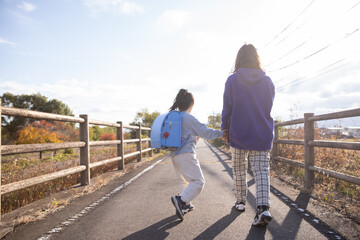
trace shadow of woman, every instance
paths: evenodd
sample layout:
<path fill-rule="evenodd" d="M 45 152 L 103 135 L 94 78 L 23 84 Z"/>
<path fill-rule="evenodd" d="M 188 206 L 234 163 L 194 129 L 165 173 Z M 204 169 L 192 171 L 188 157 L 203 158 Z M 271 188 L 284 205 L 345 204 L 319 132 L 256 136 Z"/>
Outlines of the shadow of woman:
<path fill-rule="evenodd" d="M 251 226 L 251 228 L 246 238 L 246 240 L 264 240 L 265 238 L 266 229 L 264 226 L 263 228 L 259 227 Z"/>
<path fill-rule="evenodd" d="M 230 213 L 220 219 L 204 231 L 195 238 L 194 237 L 195 240 L 206 239 L 213 239 L 229 226 L 235 219 L 243 213 L 239 211 L 234 208 L 232 208 Z"/>
<path fill-rule="evenodd" d="M 122 239 L 129 240 L 134 240 L 143 239 L 141 240 L 150 239 L 164 239 L 170 234 L 166 231 L 174 227 L 180 223 L 182 223 L 181 222 L 176 215 L 172 216 L 164 219 L 144 229 L 134 233 Z"/>

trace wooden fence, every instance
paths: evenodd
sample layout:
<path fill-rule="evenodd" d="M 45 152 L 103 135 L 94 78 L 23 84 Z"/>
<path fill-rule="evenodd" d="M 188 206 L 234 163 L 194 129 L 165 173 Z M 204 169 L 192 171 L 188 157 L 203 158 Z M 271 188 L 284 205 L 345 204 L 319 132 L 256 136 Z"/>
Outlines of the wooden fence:
<path fill-rule="evenodd" d="M 272 152 L 272 159 L 278 161 L 305 168 L 305 190 L 309 193 L 313 190 L 314 172 L 323 173 L 335 178 L 355 184 L 360 185 L 360 178 L 315 166 L 315 159 L 314 148 L 316 147 L 337 148 L 355 150 L 360 150 L 360 142 L 325 141 L 315 140 L 314 125 L 315 121 L 331 120 L 336 119 L 354 117 L 360 116 L 360 108 L 351 110 L 333 113 L 314 116 L 314 113 L 305 113 L 303 118 L 285 122 L 279 122 L 275 124 L 275 134 Z M 285 144 L 304 145 L 304 163 L 285 158 L 279 156 L 279 144 Z M 297 124 L 304 124 L 304 140 L 279 140 L 279 127 L 292 125 Z"/>
<path fill-rule="evenodd" d="M 150 131 L 151 129 L 140 125 L 136 126 L 125 125 L 120 121 L 116 123 L 112 123 L 88 119 L 88 115 L 80 115 L 80 117 L 75 117 L 27 110 L 7 107 L 0 107 L 0 115 L 14 116 L 23 117 L 46 120 L 51 120 L 75 123 L 80 123 L 80 137 L 79 141 L 73 142 L 56 143 L 34 144 L 10 145 L 3 145 L 0 149 L 0 163 L 1 161 L 1 155 L 27 153 L 65 149 L 72 148 L 80 148 L 80 165 L 56 172 L 43 175 L 7 184 L 2 186 L 0 181 L 1 190 L 0 195 L 8 193 L 29 187 L 38 184 L 67 176 L 71 174 L 80 173 L 80 182 L 82 186 L 90 184 L 90 169 L 95 167 L 114 162 L 118 162 L 118 170 L 123 170 L 126 158 L 137 156 L 137 161 L 141 161 L 143 152 L 149 152 L 152 157 L 152 148 L 142 149 L 142 142 L 146 141 L 150 141 L 150 138 L 141 138 L 141 131 Z M 89 141 L 89 124 L 113 127 L 117 129 L 117 140 L 97 141 Z M 116 158 L 106 159 L 98 162 L 90 163 L 90 147 L 95 146 L 108 146 L 111 145 L 117 145 L 117 154 Z M 136 139 L 123 139 L 124 128 L 136 130 Z M 135 152 L 124 154 L 124 143 L 137 143 L 137 148 Z M 1 128 L 0 130 L 0 146 L 1 144 Z M 0 179 L 1 177 L 1 163 L 0 165 Z M 0 202 L 0 210 L 1 208 L 1 200 Z"/>

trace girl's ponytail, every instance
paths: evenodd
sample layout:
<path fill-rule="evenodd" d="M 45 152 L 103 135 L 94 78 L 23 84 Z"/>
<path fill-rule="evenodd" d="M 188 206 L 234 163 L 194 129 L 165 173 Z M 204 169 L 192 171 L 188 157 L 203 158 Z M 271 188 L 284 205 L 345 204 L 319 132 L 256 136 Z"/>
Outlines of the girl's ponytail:
<path fill-rule="evenodd" d="M 188 92 L 188 90 L 184 89 L 180 89 L 175 99 L 173 104 L 170 108 L 170 112 L 171 111 L 178 109 L 178 111 L 184 111 L 188 109 L 194 102 L 194 99 L 192 93 Z"/>

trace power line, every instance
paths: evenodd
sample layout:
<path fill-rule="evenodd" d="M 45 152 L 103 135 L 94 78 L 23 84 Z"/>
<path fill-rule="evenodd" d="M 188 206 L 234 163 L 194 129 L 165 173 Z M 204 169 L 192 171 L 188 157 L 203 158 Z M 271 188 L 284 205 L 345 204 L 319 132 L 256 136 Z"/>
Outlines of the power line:
<path fill-rule="evenodd" d="M 356 29 L 350 33 L 345 34 L 345 36 L 332 42 L 324 47 L 323 47 L 307 56 L 292 63 L 281 67 L 277 69 L 267 71 L 269 72 L 273 72 L 277 71 L 290 67 L 299 63 L 314 56 L 323 51 L 329 47 L 337 42 L 338 42 L 346 38 L 347 38 L 352 35 L 358 31 L 359 31 L 359 28 Z"/>
<path fill-rule="evenodd" d="M 284 88 L 300 81 L 304 79 L 308 78 L 310 77 L 304 76 L 300 78 L 299 78 L 284 84 L 277 88 L 279 89 Z M 319 70 L 317 71 L 320 72 L 327 69 L 328 68 L 334 65 L 335 65 L 340 62 L 344 61 L 346 59 L 343 59 L 339 60 L 335 62 L 330 64 Z"/>
<path fill-rule="evenodd" d="M 358 2 L 358 3 L 354 5 L 354 6 L 349 9 L 349 12 L 351 10 L 360 4 L 360 2 Z"/>
<path fill-rule="evenodd" d="M 275 60 L 269 64 L 268 64 L 265 66 L 264 67 L 270 66 L 271 65 L 275 63 L 291 53 L 305 44 L 308 40 L 305 41 L 299 45 L 297 46 L 293 49 L 287 53 Z"/>
<path fill-rule="evenodd" d="M 278 58 L 265 66 L 263 67 L 267 67 L 279 61 L 286 56 L 296 50 L 300 47 L 304 45 L 305 43 L 306 42 L 313 38 L 315 36 L 311 36 L 310 38 L 293 49 L 289 52 Z M 274 45 L 274 47 L 279 45 L 279 44 L 283 42 L 295 32 L 306 23 L 309 21 L 309 18 L 306 20 L 295 29 L 286 36 L 281 40 Z M 359 2 L 352 7 L 348 10 L 350 11 L 354 8 L 360 4 L 360 2 Z M 284 67 L 286 68 L 295 64 L 301 61 L 302 60 L 298 61 L 297 61 L 292 64 L 289 65 Z M 360 29 L 356 29 L 355 31 L 351 33 L 344 37 L 345 38 L 349 36 L 355 32 L 359 30 Z M 310 7 L 311 4 L 313 4 L 314 0 L 313 2 L 308 5 L 307 8 Z M 317 51 L 321 51 L 325 49 L 320 49 Z M 269 72 L 273 71 L 277 71 L 275 70 L 270 70 Z M 282 69 L 281 67 L 280 69 L 276 69 L 278 70 Z M 305 8 L 304 11 L 306 10 Z M 345 12 L 344 14 L 346 14 Z M 316 55 L 316 52 L 315 53 Z"/>
<path fill-rule="evenodd" d="M 274 45 L 274 47 L 277 46 L 288 38 L 295 32 L 299 30 L 304 24 L 308 22 L 308 19 L 301 24 L 295 29 L 286 36 L 284 38 Z"/>
<path fill-rule="evenodd" d="M 290 82 L 284 84 L 277 88 L 278 89 L 282 89 L 289 86 L 295 86 L 292 84 L 300 82 L 302 82 L 300 81 L 308 78 L 310 77 L 304 76 L 303 77 L 296 79 Z M 317 71 L 320 72 L 327 69 L 328 68 L 341 62 L 345 60 L 346 59 L 343 59 L 339 60 L 326 66 L 319 70 Z M 322 74 L 321 72 L 320 74 Z"/>
<path fill-rule="evenodd" d="M 341 65 L 324 72 L 318 74 L 312 77 L 302 77 L 291 82 L 283 85 L 277 88 L 276 90 L 281 92 L 283 90 L 287 88 L 285 87 L 292 87 L 296 86 L 313 79 L 317 78 L 326 74 L 333 71 L 343 67 L 351 63 L 352 62 L 348 62 Z M 323 68 L 322 70 L 334 65 L 346 59 L 342 59 Z M 321 71 L 320 69 L 319 73 Z"/>
<path fill-rule="evenodd" d="M 346 63 L 335 68 L 327 71 L 327 72 L 322 73 L 308 79 L 304 79 L 303 81 L 300 81 L 296 83 L 291 86 L 292 87 L 299 85 L 310 80 L 317 78 L 326 74 L 333 71 L 343 67 L 351 63 L 349 62 L 347 63 Z M 279 91 L 283 90 L 284 89 L 280 89 Z"/>
<path fill-rule="evenodd" d="M 269 44 L 270 44 L 278 37 L 290 27 L 304 12 L 317 0 L 313 0 L 306 8 L 291 21 L 282 31 L 273 38 L 270 42 L 265 45 L 266 48 Z"/>

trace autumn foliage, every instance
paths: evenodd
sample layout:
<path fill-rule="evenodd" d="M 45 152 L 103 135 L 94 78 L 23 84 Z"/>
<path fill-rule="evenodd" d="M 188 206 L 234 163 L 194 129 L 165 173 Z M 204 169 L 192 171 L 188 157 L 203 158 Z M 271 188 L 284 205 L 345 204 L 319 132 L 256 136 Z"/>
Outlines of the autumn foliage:
<path fill-rule="evenodd" d="M 102 133 L 100 136 L 100 140 L 116 140 L 116 138 L 115 133 L 111 132 L 112 133 Z"/>
<path fill-rule="evenodd" d="M 32 124 L 25 127 L 18 131 L 18 138 L 15 142 L 15 144 L 25 144 L 46 143 L 55 143 L 72 140 L 76 139 L 78 134 L 76 130 L 69 124 L 61 122 L 53 122 L 53 123 L 43 120 L 41 121 L 33 122 Z"/>
<path fill-rule="evenodd" d="M 57 134 L 53 132 L 49 132 L 43 129 L 38 128 L 31 126 L 27 126 L 19 131 L 19 136 L 15 144 L 24 144 L 45 143 L 53 143 L 62 142 Z"/>

